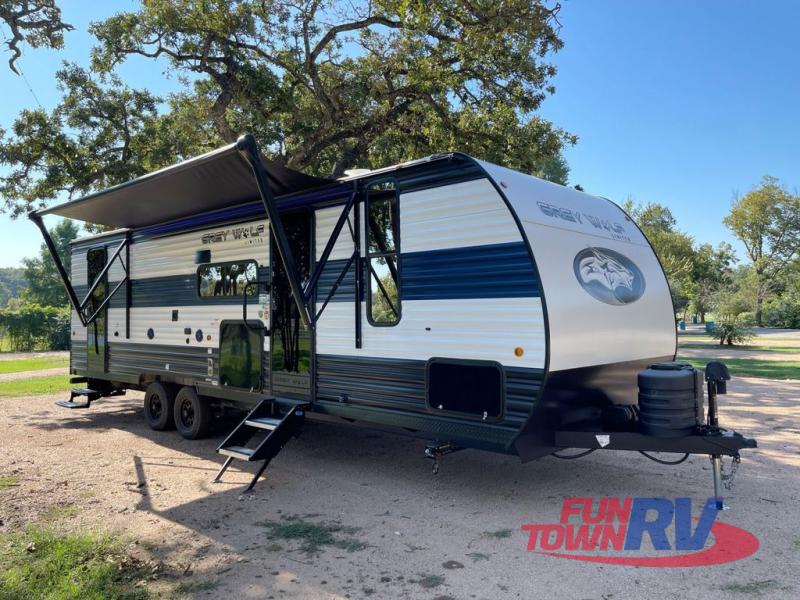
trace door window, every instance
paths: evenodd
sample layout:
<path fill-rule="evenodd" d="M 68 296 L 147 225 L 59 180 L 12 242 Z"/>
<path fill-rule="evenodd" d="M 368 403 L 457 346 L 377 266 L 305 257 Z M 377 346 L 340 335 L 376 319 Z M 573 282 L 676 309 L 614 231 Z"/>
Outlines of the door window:
<path fill-rule="evenodd" d="M 399 242 L 400 238 L 399 223 L 398 190 L 394 180 L 371 184 L 367 189 L 366 215 L 367 241 L 366 256 L 368 284 L 368 321 L 374 326 L 392 326 L 397 324 L 401 317 L 401 304 L 399 290 Z"/>

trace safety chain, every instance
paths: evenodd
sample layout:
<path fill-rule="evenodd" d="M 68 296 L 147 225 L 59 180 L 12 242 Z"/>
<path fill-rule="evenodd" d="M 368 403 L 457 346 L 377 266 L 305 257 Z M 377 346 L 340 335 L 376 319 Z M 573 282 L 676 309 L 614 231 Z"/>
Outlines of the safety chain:
<path fill-rule="evenodd" d="M 724 464 L 720 460 L 721 476 L 723 484 L 726 490 L 731 491 L 733 487 L 733 482 L 741 461 L 740 455 L 738 453 L 733 456 L 729 473 L 725 474 Z"/>

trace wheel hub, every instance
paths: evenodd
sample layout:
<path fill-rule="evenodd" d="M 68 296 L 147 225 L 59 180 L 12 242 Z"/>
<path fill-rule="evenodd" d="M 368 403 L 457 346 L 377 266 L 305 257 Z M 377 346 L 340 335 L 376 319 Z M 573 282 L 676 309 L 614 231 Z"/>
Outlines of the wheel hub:
<path fill-rule="evenodd" d="M 158 394 L 152 394 L 149 400 L 149 411 L 152 417 L 158 419 L 162 416 L 163 408 L 163 404 L 161 399 Z"/>
<path fill-rule="evenodd" d="M 181 403 L 180 410 L 180 416 L 182 424 L 187 427 L 192 427 L 194 420 L 194 409 L 190 400 L 185 400 Z"/>

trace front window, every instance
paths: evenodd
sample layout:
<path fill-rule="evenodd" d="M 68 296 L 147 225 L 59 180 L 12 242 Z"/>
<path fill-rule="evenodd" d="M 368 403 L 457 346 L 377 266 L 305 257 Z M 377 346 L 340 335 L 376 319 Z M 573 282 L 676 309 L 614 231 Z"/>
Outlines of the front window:
<path fill-rule="evenodd" d="M 255 286 L 249 284 L 257 281 L 257 263 L 252 260 L 201 265 L 197 270 L 198 286 L 198 293 L 201 298 L 229 297 L 236 296 L 251 295 L 255 293 Z"/>
<path fill-rule="evenodd" d="M 401 315 L 401 304 L 399 290 L 399 225 L 398 192 L 395 181 L 386 181 L 370 185 L 367 190 L 366 212 L 367 216 L 367 249 L 368 289 L 368 321 L 375 326 L 392 326 L 399 322 Z"/>

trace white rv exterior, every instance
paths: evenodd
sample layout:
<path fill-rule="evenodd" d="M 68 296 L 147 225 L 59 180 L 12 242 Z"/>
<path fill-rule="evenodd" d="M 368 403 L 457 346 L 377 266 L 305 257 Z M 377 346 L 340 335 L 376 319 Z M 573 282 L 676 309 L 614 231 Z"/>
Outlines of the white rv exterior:
<path fill-rule="evenodd" d="M 390 181 L 398 190 L 399 237 L 395 240 L 399 280 L 400 317 L 391 326 L 371 322 L 368 302 L 355 297 L 355 265 L 350 268 L 309 334 L 308 399 L 321 415 L 401 427 L 422 436 L 453 439 L 462 444 L 511 451 L 521 433 L 533 431 L 550 394 L 552 402 L 572 403 L 581 395 L 598 402 L 635 403 L 635 372 L 652 362 L 675 357 L 674 316 L 666 278 L 647 240 L 622 210 L 610 201 L 458 154 L 357 175 L 339 183 L 343 193 L 315 201 L 312 193 L 303 205 L 309 219 L 311 271 L 315 268 L 342 212 L 350 189 L 367 189 L 375 182 Z M 248 320 L 259 321 L 270 334 L 263 337 L 263 365 L 260 389 L 232 390 L 220 378 L 220 326 L 243 319 L 243 297 L 200 298 L 196 253 L 210 250 L 210 264 L 255 261 L 265 282 L 275 276 L 268 222 L 256 208 L 249 212 L 238 207 L 235 216 L 226 211 L 79 240 L 73 245 L 71 278 L 76 289 L 85 291 L 90 285 L 88 253 L 97 248 L 109 253 L 127 236 L 130 279 L 107 308 L 102 373 L 86 361 L 95 343 L 92 324 L 85 328 L 73 313 L 71 370 L 74 375 L 106 379 L 126 387 L 146 387 L 152 380 L 192 386 L 209 398 L 246 404 L 274 390 L 277 381 L 290 387 L 297 383 L 285 372 L 279 380 L 269 353 L 274 352 L 276 304 L 263 289 L 248 300 Z M 502 410 L 495 416 L 447 409 L 430 397 L 430 361 L 498 368 L 502 378 Z M 334 245 L 315 297 L 319 308 L 355 248 L 346 226 Z M 367 204 L 359 200 L 349 215 L 349 226 L 359 225 L 359 263 L 367 264 Z M 108 272 L 108 290 L 126 277 L 117 265 Z"/>

